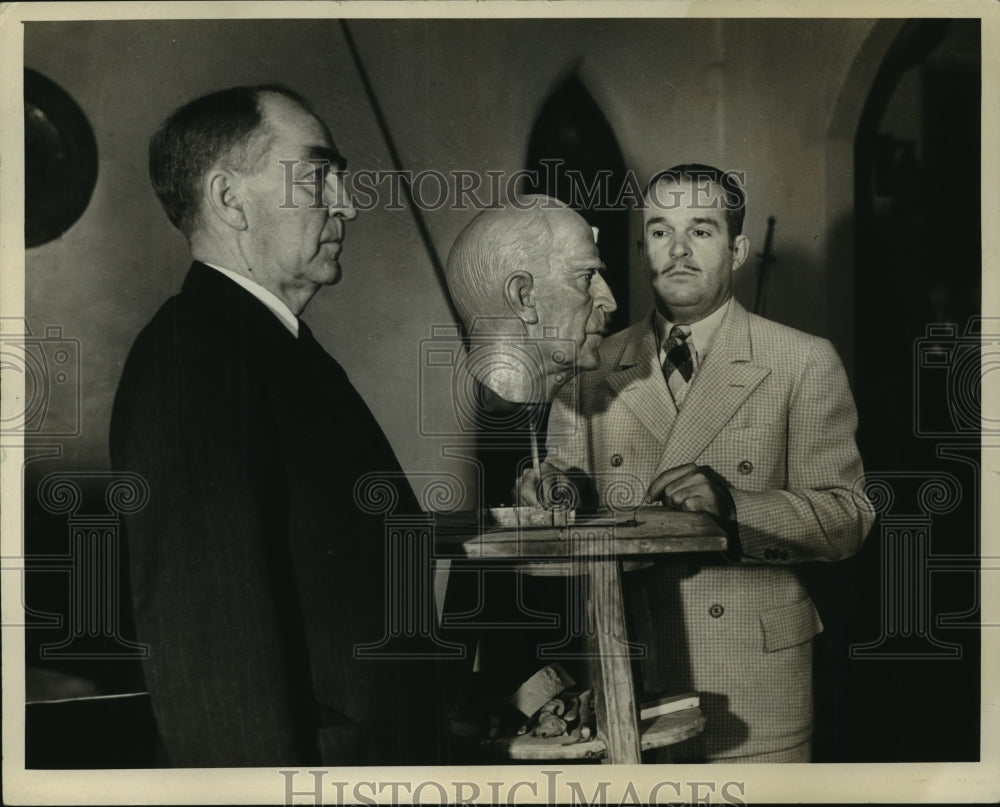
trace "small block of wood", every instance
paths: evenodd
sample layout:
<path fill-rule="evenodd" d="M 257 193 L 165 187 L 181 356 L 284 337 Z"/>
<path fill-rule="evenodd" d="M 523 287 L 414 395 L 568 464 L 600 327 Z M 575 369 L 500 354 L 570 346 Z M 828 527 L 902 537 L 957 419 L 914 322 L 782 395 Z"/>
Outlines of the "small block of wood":
<path fill-rule="evenodd" d="M 706 720 L 699 708 L 692 708 L 657 717 L 648 721 L 642 721 L 640 725 L 640 746 L 643 751 L 673 745 L 698 735 L 704 728 Z"/>
<path fill-rule="evenodd" d="M 640 704 L 640 720 L 651 720 L 655 717 L 692 708 L 698 708 L 700 704 L 700 695 L 695 692 L 689 692 L 660 697 L 650 702 Z"/>
<path fill-rule="evenodd" d="M 496 507 L 488 508 L 486 512 L 486 522 L 488 526 L 508 528 L 556 528 L 565 527 L 574 523 L 575 517 L 575 511 L 569 509 L 547 508 L 540 506 L 517 506 L 515 507 Z"/>
<path fill-rule="evenodd" d="M 573 743 L 568 736 L 549 738 L 534 737 L 529 734 L 511 738 L 498 738 L 484 747 L 486 753 L 497 758 L 526 761 L 567 760 L 597 760 L 606 756 L 606 744 L 600 737 Z"/>
<path fill-rule="evenodd" d="M 550 664 L 535 673 L 519 687 L 517 691 L 508 699 L 511 704 L 527 717 L 535 715 L 543 706 L 575 683 L 574 681 L 559 664 Z"/>

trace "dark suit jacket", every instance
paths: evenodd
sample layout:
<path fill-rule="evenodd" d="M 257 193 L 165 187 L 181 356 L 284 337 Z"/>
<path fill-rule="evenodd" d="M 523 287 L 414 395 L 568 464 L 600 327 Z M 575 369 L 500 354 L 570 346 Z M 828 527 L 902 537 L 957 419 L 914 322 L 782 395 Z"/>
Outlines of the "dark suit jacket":
<path fill-rule="evenodd" d="M 195 262 L 179 294 L 166 303 L 137 337 L 124 368 L 111 419 L 111 452 L 114 468 L 141 473 L 151 485 L 151 503 L 125 523 L 137 637 L 152 649 L 144 671 L 169 764 L 181 766 L 274 765 L 434 762 L 438 735 L 433 665 L 353 659 L 354 644 L 377 642 L 385 633 L 384 520 L 361 512 L 354 499 L 355 480 L 367 472 L 401 473 L 398 463 L 381 429 L 337 362 L 320 347 L 304 324 L 297 340 L 261 302 L 215 270 Z M 404 481 L 397 513 L 418 512 L 411 491 Z"/>

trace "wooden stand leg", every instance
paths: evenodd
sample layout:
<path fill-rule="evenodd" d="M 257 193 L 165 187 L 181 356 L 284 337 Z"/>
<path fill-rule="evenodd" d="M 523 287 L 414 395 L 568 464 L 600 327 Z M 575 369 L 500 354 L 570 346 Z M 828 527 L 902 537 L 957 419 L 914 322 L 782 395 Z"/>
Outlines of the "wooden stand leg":
<path fill-rule="evenodd" d="M 619 564 L 617 560 L 594 560 L 587 564 L 590 587 L 588 602 L 588 616 L 592 626 L 588 639 L 596 653 L 591 663 L 592 683 L 596 691 L 597 731 L 605 735 L 607 746 L 607 762 L 615 764 L 639 764 L 641 760 L 636 706 L 631 666 L 627 646 L 622 646 L 621 637 L 627 637 L 622 596 Z"/>

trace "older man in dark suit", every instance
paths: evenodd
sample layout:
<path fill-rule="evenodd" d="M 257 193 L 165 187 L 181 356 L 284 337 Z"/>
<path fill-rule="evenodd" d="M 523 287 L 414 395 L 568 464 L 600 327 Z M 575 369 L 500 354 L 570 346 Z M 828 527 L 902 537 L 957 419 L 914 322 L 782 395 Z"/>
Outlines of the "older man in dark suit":
<path fill-rule="evenodd" d="M 300 96 L 280 86 L 237 87 L 197 99 L 176 111 L 153 137 L 150 149 L 150 178 L 167 215 L 189 240 L 194 262 L 178 295 L 167 301 L 137 338 L 123 371 L 111 421 L 111 454 L 115 468 L 142 473 L 151 485 L 151 504 L 126 523 L 137 637 L 151 647 L 145 673 L 167 763 L 177 767 L 430 762 L 436 760 L 436 692 L 430 666 L 355 658 L 354 646 L 383 639 L 385 532 L 381 518 L 365 513 L 354 497 L 356 481 L 370 471 L 401 477 L 400 467 L 381 429 L 337 362 L 319 345 L 299 316 L 320 287 L 338 282 L 345 225 L 357 215 L 344 186 L 344 164 L 327 127 Z M 418 510 L 406 483 L 397 510 Z"/>

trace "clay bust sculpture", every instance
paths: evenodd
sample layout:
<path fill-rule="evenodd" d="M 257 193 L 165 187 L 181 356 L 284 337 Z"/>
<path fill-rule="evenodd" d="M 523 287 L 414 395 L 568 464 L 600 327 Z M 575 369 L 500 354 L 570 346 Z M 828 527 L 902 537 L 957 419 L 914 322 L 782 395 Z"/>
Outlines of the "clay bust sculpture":
<path fill-rule="evenodd" d="M 459 234 L 449 254 L 446 271 L 449 292 L 470 337 L 467 369 L 481 384 L 505 402 L 521 404 L 548 402 L 557 388 L 579 371 L 599 367 L 598 350 L 607 315 L 616 309 L 614 298 L 599 271 L 603 268 L 596 243 L 596 234 L 582 217 L 557 199 L 545 196 L 528 196 L 516 198 L 505 206 L 481 211 Z"/>

